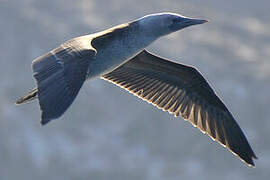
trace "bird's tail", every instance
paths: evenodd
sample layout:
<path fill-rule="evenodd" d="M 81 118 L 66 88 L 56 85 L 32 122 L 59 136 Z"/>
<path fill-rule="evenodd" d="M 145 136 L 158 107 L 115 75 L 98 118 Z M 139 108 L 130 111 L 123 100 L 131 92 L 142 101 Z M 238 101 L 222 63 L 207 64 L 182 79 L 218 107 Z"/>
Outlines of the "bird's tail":
<path fill-rule="evenodd" d="M 27 103 L 37 98 L 38 96 L 37 97 L 38 93 L 38 89 L 36 88 L 35 88 L 34 89 L 30 91 L 22 97 L 18 99 L 15 103 L 17 105 L 18 105 L 22 104 Z"/>

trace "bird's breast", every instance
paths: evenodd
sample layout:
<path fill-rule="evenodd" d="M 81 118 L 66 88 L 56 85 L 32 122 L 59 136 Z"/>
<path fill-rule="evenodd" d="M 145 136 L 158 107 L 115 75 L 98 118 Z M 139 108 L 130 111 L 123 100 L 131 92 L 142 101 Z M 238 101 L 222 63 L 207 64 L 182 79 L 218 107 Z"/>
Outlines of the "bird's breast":
<path fill-rule="evenodd" d="M 129 39 L 121 40 L 116 40 L 106 45 L 101 48 L 97 49 L 97 53 L 95 58 L 90 62 L 89 69 L 88 79 L 93 79 L 91 78 L 99 77 L 112 71 L 123 64 L 130 59 L 135 56 L 143 50 L 146 46 L 150 44 L 151 43 L 142 43 L 138 42 L 138 39 L 131 38 Z"/>

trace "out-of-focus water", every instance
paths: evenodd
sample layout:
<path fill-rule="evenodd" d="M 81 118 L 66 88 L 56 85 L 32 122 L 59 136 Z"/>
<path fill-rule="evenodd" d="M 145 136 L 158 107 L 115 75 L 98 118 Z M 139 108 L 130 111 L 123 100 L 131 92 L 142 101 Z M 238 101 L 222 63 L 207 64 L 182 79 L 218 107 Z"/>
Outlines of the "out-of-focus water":
<path fill-rule="evenodd" d="M 196 0 L 186 1 L 174 0 L 170 1 L 144 0 L 135 1 L 121 0 L 117 1 L 95 0 L 90 1 L 84 0 L 77 1 L 69 0 L 48 1 L 34 0 L 0 0 L 0 108 L 0 180 L 21 179 L 119 179 L 173 180 L 178 179 L 217 179 L 221 180 L 234 179 L 268 179 L 270 174 L 269 108 L 270 104 L 269 92 L 270 88 L 270 1 L 263 0 L 259 2 L 242 0 L 234 1 Z M 126 22 L 150 13 L 166 11 L 174 12 L 189 16 L 210 19 L 211 23 L 189 28 L 161 39 L 149 47 L 152 52 L 179 62 L 195 66 L 200 70 L 227 105 L 241 126 L 259 159 L 255 169 L 248 167 L 232 154 L 181 118 L 176 118 L 155 108 L 117 87 L 101 80 L 92 81 L 85 84 L 75 102 L 64 116 L 44 127 L 40 125 L 40 111 L 37 102 L 17 107 L 12 104 L 17 98 L 35 86 L 32 76 L 31 63 L 33 59 L 73 37 L 99 31 L 121 23 Z"/>

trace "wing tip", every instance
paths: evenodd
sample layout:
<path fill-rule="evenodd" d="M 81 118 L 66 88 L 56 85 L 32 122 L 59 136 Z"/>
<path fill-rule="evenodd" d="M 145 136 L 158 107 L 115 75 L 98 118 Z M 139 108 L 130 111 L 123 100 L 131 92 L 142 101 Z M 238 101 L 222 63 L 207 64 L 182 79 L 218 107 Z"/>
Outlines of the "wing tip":
<path fill-rule="evenodd" d="M 41 109 L 42 111 L 41 117 L 41 121 L 40 122 L 42 126 L 46 125 L 53 120 L 59 118 L 62 114 L 63 113 L 59 114 L 51 114 L 51 113 L 50 111 L 46 111 Z"/>
<path fill-rule="evenodd" d="M 234 155 L 238 158 L 243 162 L 249 166 L 250 167 L 255 168 L 255 165 L 254 160 L 257 159 L 258 159 L 254 152 L 253 151 L 249 145 L 249 150 L 248 148 L 245 152 L 247 153 L 243 153 L 235 152 L 229 147 L 225 146 L 223 146 L 227 149 Z"/>
<path fill-rule="evenodd" d="M 252 155 L 250 156 L 249 161 L 245 161 L 250 167 L 255 168 L 255 166 L 254 159 L 258 159 L 258 158 L 252 150 L 250 151 L 252 151 Z"/>
<path fill-rule="evenodd" d="M 46 123 L 47 125 L 50 120 L 46 120 L 42 119 L 40 122 L 43 127 L 44 125 L 45 127 Z"/>
<path fill-rule="evenodd" d="M 42 113 L 41 121 L 40 122 L 42 126 L 44 126 L 49 123 L 49 122 L 53 119 L 44 117 L 44 114 Z"/>
<path fill-rule="evenodd" d="M 243 160 L 249 167 L 255 168 L 255 164 L 253 159 L 259 159 L 255 156 L 252 156 L 247 159 Z"/>

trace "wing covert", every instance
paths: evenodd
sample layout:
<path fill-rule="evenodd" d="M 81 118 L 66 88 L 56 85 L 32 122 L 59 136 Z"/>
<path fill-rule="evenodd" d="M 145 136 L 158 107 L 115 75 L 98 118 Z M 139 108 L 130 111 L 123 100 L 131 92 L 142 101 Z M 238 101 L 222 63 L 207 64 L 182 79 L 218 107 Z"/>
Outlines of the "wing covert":
<path fill-rule="evenodd" d="M 95 50 L 90 47 L 90 42 L 86 39 L 82 39 L 85 37 L 80 37 L 71 40 L 46 54 L 34 60 L 32 66 L 35 78 L 37 83 L 38 95 L 39 102 L 42 113 L 42 118 L 41 123 L 44 124 L 48 123 L 51 120 L 60 117 L 68 108 L 72 103 L 76 97 L 86 78 L 89 65 L 89 61 L 95 54 Z M 88 48 L 86 44 L 87 41 L 89 43 Z"/>

